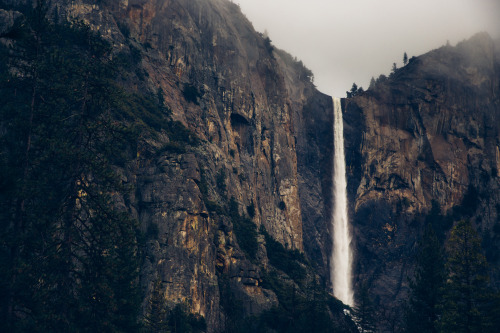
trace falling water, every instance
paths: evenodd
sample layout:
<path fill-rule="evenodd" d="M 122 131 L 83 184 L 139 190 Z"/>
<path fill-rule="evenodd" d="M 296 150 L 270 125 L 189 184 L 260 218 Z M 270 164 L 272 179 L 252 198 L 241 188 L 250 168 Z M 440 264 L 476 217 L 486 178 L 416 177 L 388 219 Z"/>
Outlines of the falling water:
<path fill-rule="evenodd" d="M 354 305 L 351 277 L 352 267 L 351 235 L 350 236 L 347 208 L 346 173 L 344 149 L 343 127 L 342 112 L 340 99 L 333 97 L 334 111 L 334 155 L 333 178 L 333 193 L 334 207 L 331 220 L 333 231 L 333 248 L 331 260 L 331 276 L 334 295 L 345 304 L 352 306 Z"/>

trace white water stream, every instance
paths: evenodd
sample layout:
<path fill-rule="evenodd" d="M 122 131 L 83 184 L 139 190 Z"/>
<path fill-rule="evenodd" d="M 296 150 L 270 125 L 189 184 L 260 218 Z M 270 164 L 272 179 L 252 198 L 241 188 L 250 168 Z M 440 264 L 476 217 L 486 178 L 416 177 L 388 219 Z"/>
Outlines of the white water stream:
<path fill-rule="evenodd" d="M 343 124 L 341 104 L 340 99 L 333 97 L 334 113 L 334 155 L 333 178 L 333 210 L 331 220 L 333 231 L 333 249 L 330 263 L 332 286 L 334 295 L 345 304 L 353 306 L 354 304 L 352 285 L 352 263 L 351 236 L 349 228 L 347 205 L 347 189 L 343 131 Z"/>

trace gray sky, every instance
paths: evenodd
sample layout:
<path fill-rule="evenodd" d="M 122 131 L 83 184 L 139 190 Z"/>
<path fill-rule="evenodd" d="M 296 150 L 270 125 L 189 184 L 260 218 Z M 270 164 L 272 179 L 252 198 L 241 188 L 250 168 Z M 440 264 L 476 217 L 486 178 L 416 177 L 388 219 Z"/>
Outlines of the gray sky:
<path fill-rule="evenodd" d="M 394 62 L 402 67 L 403 54 L 406 50 L 408 57 L 425 53 L 449 42 L 453 45 L 470 37 L 477 32 L 488 31 L 493 38 L 500 38 L 500 0 L 327 0 L 231 0 L 240 5 L 243 12 L 253 24 L 256 30 L 262 32 L 266 29 L 274 45 L 287 51 L 304 62 L 315 73 L 315 83 L 322 92 L 343 98 L 354 82 L 366 89 L 372 76 L 376 78 L 381 74 L 389 74 Z"/>

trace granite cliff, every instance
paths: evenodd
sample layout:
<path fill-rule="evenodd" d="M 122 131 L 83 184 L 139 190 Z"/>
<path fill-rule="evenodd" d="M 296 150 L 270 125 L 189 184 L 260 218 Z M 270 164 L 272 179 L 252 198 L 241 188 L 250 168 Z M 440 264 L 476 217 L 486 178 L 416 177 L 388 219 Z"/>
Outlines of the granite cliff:
<path fill-rule="evenodd" d="M 392 73 L 389 78 L 381 76 L 369 90 L 345 101 L 346 123 L 350 198 L 357 253 L 356 272 L 358 286 L 366 283 L 379 303 L 382 316 L 388 326 L 398 327 L 401 316 L 401 302 L 408 290 L 407 276 L 412 276 L 412 261 L 418 240 L 425 225 L 430 222 L 443 239 L 454 222 L 464 218 L 472 219 L 481 235 L 494 280 L 498 285 L 498 227 L 500 219 L 498 165 L 499 167 L 500 61 L 495 43 L 486 33 L 480 33 L 454 47 L 448 45 L 411 59 L 408 64 Z"/>
<path fill-rule="evenodd" d="M 312 73 L 299 62 L 284 52 L 275 50 L 268 38 L 256 32 L 236 4 L 225 0 L 195 1 L 182 0 L 168 1 L 144 0 L 118 1 L 49 1 L 47 15 L 53 21 L 81 21 L 113 45 L 113 56 L 125 58 L 130 64 L 126 72 L 121 74 L 117 81 L 128 91 L 134 94 L 157 97 L 166 116 L 193 135 L 180 145 L 172 131 L 153 129 L 154 134 L 143 134 L 137 146 L 137 157 L 117 170 L 123 183 L 134 190 L 116 202 L 138 221 L 145 238 L 141 276 L 143 312 L 147 314 L 149 301 L 159 292 L 169 309 L 180 303 L 190 312 L 204 316 L 209 332 L 231 331 L 242 325 L 285 325 L 303 318 L 292 311 L 313 306 L 314 311 L 304 310 L 300 312 L 331 320 L 337 330 L 354 331 L 354 323 L 342 313 L 342 305 L 326 293 L 328 284 L 326 249 L 322 247 L 328 223 L 323 217 L 321 180 L 316 178 L 316 167 L 307 163 L 316 157 L 309 152 L 309 137 L 316 132 L 314 120 L 306 114 L 313 111 L 326 120 L 331 104 L 330 98 L 318 92 L 312 83 Z M 9 33 L 23 17 L 21 8 L 30 7 L 30 1 L 7 1 L 0 14 L 6 19 L 1 31 L 9 39 Z M 261 319 L 245 324 L 241 320 L 250 316 Z M 277 319 L 283 311 L 295 317 L 282 317 L 282 324 Z M 302 189 L 307 196 L 298 195 Z M 324 325 L 318 321 L 311 325 Z M 316 136 L 311 140 L 323 140 Z"/>

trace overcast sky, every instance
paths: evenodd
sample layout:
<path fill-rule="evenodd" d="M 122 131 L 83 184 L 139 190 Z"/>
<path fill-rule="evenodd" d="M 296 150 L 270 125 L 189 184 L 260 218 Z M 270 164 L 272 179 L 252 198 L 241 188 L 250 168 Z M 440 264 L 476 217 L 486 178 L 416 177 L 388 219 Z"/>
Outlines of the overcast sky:
<path fill-rule="evenodd" d="M 470 37 L 477 32 L 486 31 L 495 38 L 500 38 L 500 0 L 326 0 L 232 0 L 238 3 L 257 31 L 263 32 L 267 30 L 274 45 L 287 51 L 303 61 L 315 74 L 315 83 L 321 92 L 340 97 L 345 97 L 345 91 L 350 89 L 353 82 L 366 89 L 372 76 L 376 78 L 381 74 L 389 74 L 394 62 L 401 66 L 404 52 L 408 52 L 408 57 L 425 53 L 449 42 L 453 45 Z"/>

